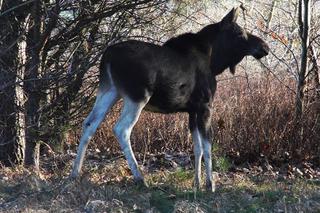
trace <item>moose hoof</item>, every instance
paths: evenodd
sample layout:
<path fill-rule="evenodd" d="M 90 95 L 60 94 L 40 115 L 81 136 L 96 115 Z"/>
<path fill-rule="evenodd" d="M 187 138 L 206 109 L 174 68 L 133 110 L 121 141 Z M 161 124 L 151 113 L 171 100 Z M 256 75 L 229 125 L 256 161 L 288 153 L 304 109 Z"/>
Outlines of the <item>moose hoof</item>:
<path fill-rule="evenodd" d="M 206 185 L 206 191 L 209 192 L 215 192 L 215 188 L 216 188 L 214 183 L 210 182 L 207 182 Z"/>
<path fill-rule="evenodd" d="M 201 189 L 200 184 L 201 186 L 199 179 L 195 178 L 194 183 L 194 190 L 196 191 L 200 191 Z"/>
<path fill-rule="evenodd" d="M 201 189 L 200 185 L 196 185 L 195 183 L 194 187 L 194 191 L 197 192 L 201 191 Z"/>
<path fill-rule="evenodd" d="M 148 188 L 148 184 L 146 183 L 144 179 L 136 179 L 134 180 L 135 184 L 139 187 L 137 188 Z"/>
<path fill-rule="evenodd" d="M 70 180 L 75 180 L 79 178 L 79 173 L 77 172 L 72 171 L 69 177 Z"/>

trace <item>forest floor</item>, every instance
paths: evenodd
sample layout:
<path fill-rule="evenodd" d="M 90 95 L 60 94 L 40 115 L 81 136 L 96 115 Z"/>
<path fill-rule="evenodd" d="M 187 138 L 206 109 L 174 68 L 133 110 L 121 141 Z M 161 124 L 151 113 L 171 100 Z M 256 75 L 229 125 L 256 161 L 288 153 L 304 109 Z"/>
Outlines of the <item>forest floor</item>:
<path fill-rule="evenodd" d="M 320 168 L 312 168 L 312 173 L 307 177 L 302 176 L 302 169 L 294 168 L 283 172 L 281 168 L 277 169 L 269 165 L 246 165 L 230 168 L 226 171 L 215 173 L 217 188 L 213 194 L 202 191 L 194 192 L 193 187 L 193 172 L 191 159 L 182 154 L 178 156 L 163 155 L 145 157 L 145 175 L 149 188 L 140 188 L 134 184 L 126 163 L 122 156 L 109 159 L 89 156 L 85 162 L 81 179 L 74 181 L 68 179 L 73 159 L 72 155 L 61 155 L 43 160 L 40 173 L 18 167 L 14 168 L 0 168 L 0 212 L 143 212 L 158 212 L 162 213 L 179 212 L 301 212 L 320 212 Z"/>

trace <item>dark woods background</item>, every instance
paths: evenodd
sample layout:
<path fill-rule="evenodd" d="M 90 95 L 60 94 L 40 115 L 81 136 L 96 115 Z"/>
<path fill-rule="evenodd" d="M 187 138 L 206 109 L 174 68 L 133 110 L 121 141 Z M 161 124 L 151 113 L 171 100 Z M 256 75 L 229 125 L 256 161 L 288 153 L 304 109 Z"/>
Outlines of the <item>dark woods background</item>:
<path fill-rule="evenodd" d="M 81 133 L 81 123 L 92 106 L 96 92 L 99 59 L 106 46 L 127 39 L 140 39 L 160 44 L 174 35 L 189 31 L 195 32 L 208 23 L 218 21 L 230 9 L 235 6 L 229 1 L 171 1 L 159 0 L 115 1 L 29 0 L 0 0 L 0 160 L 2 165 L 9 166 L 21 164 L 38 168 L 43 156 L 52 156 L 62 153 L 74 153 Z M 290 1 L 258 1 L 244 1 L 240 24 L 266 40 L 271 47 L 272 54 L 259 63 L 251 58 L 245 59 L 234 76 L 227 73 L 219 77 L 218 91 L 216 95 L 212 129 L 216 160 L 222 159 L 231 163 L 255 162 L 263 158 L 275 163 L 293 162 L 297 163 L 306 162 L 319 166 L 320 148 L 320 112 L 319 49 L 320 41 L 319 2 L 310 0 Z M 143 113 L 134 131 L 132 138 L 134 150 L 144 156 L 149 153 L 178 152 L 192 152 L 192 142 L 188 130 L 187 116 L 183 114 L 167 115 Z M 111 130 L 120 110 L 121 102 L 113 110 L 89 145 L 91 149 L 109 156 L 119 154 L 119 149 Z"/>

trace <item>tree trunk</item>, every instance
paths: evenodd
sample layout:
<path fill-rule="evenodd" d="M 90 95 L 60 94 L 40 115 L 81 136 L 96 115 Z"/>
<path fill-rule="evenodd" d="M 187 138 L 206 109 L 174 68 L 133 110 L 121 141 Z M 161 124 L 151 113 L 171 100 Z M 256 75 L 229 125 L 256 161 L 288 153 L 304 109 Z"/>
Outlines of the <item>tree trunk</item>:
<path fill-rule="evenodd" d="M 311 44 L 310 48 L 312 68 L 310 71 L 309 78 L 310 78 L 310 82 L 309 84 L 311 93 L 310 96 L 310 101 L 312 113 L 313 113 L 316 115 L 317 119 L 317 125 L 319 129 L 320 127 L 320 79 L 319 77 L 320 73 L 318 59 L 318 54 L 315 48 Z"/>
<path fill-rule="evenodd" d="M 27 98 L 25 107 L 26 113 L 25 112 L 26 128 L 26 137 L 25 158 L 24 162 L 25 166 L 32 166 L 39 170 L 40 145 L 39 142 L 39 129 L 40 125 L 39 120 L 40 116 L 39 114 L 41 95 L 41 89 L 39 85 L 40 63 L 40 51 L 39 44 L 41 33 L 40 1 L 38 0 L 33 3 L 33 5 L 31 18 L 32 22 L 31 27 L 27 36 L 28 62 L 26 66 L 26 71 L 24 79 L 25 81 L 24 90 L 26 94 Z"/>
<path fill-rule="evenodd" d="M 18 68 L 16 74 L 17 74 L 16 78 L 15 91 L 16 97 L 15 101 L 16 109 L 16 125 L 15 125 L 17 132 L 17 139 L 16 148 L 17 146 L 16 152 L 17 157 L 18 155 L 19 163 L 23 163 L 25 155 L 26 138 L 25 137 L 26 126 L 25 121 L 25 114 L 24 108 L 25 98 L 23 88 L 23 83 L 22 79 L 24 79 L 25 72 L 26 58 L 26 37 L 27 36 L 23 35 L 18 43 L 18 56 L 20 68 Z M 27 29 L 28 27 L 28 15 L 22 23 L 22 29 Z"/>
<path fill-rule="evenodd" d="M 4 165 L 9 166 L 13 164 L 18 164 L 23 162 L 25 141 L 24 138 L 24 122 L 21 118 L 21 112 L 23 100 L 23 94 L 20 85 L 14 84 L 20 80 L 19 76 L 23 70 L 23 57 L 20 57 L 20 51 L 22 51 L 21 40 L 18 39 L 23 28 L 24 22 L 23 13 L 18 17 L 14 14 L 10 13 L 1 17 L 0 24 L 0 71 L 0 83 L 1 81 L 0 95 L 0 160 Z M 3 12 L 23 2 L 20 0 L 5 0 L 0 2 L 0 11 Z"/>
<path fill-rule="evenodd" d="M 314 94 L 315 97 L 314 97 L 318 103 L 320 103 L 320 73 L 319 66 L 320 66 L 318 62 L 318 54 L 313 46 L 312 45 L 310 49 L 311 51 L 311 59 L 313 66 L 313 68 L 312 73 L 313 71 L 312 78 L 312 82 L 314 90 L 315 91 Z"/>
<path fill-rule="evenodd" d="M 299 0 L 299 13 L 298 18 L 300 30 L 301 46 L 301 64 L 300 69 L 298 75 L 297 89 L 296 96 L 296 107 L 295 113 L 297 121 L 301 118 L 303 111 L 303 107 L 304 91 L 306 74 L 308 67 L 308 56 L 309 38 L 309 34 L 310 28 L 309 30 L 311 16 L 310 11 L 310 0 Z"/>

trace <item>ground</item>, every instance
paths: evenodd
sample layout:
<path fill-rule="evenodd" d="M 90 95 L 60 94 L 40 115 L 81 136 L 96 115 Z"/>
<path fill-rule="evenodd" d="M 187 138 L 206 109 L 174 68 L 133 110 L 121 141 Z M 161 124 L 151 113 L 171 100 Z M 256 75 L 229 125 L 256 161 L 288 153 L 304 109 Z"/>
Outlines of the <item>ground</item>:
<path fill-rule="evenodd" d="M 193 191 L 193 177 L 192 160 L 185 155 L 179 154 L 178 158 L 173 155 L 148 156 L 145 160 L 145 176 L 149 185 L 148 189 L 137 186 L 133 183 L 132 178 L 125 161 L 122 156 L 107 159 L 102 157 L 92 156 L 85 161 L 84 171 L 80 179 L 73 181 L 67 179 L 71 169 L 73 155 L 60 155 L 43 161 L 40 172 L 34 172 L 30 169 L 17 168 L 0 168 L 0 212 L 162 212 L 248 212 L 320 212 L 320 170 L 313 171 L 312 178 L 299 177 L 299 170 L 296 175 L 281 174 L 280 170 L 256 166 L 245 166 L 230 168 L 226 171 L 222 171 L 213 174 L 217 180 L 217 189 L 213 194 L 202 191 Z"/>

